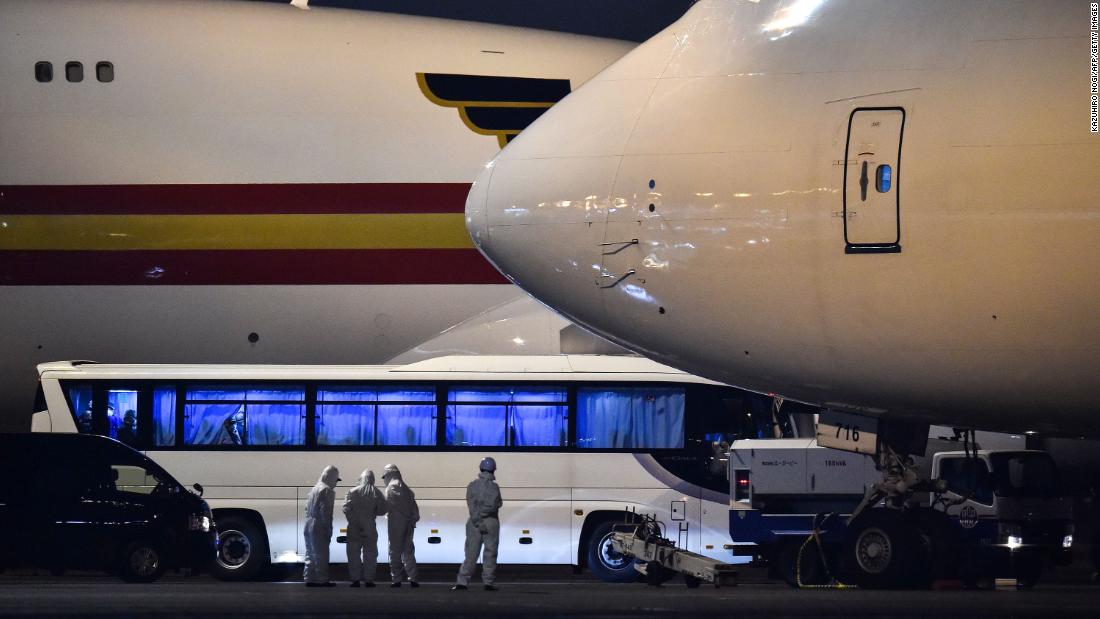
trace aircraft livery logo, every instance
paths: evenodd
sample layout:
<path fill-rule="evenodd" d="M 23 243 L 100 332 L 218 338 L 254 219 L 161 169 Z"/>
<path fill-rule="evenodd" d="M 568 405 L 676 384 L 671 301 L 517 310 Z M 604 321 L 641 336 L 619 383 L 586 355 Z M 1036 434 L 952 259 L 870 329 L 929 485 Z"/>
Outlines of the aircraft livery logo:
<path fill-rule="evenodd" d="M 570 82 L 565 79 L 557 79 L 429 73 L 417 73 L 417 80 L 421 90 L 429 100 L 440 106 L 456 108 L 461 119 L 468 128 L 478 134 L 497 137 L 499 144 L 502 148 L 550 107 L 570 93 Z"/>

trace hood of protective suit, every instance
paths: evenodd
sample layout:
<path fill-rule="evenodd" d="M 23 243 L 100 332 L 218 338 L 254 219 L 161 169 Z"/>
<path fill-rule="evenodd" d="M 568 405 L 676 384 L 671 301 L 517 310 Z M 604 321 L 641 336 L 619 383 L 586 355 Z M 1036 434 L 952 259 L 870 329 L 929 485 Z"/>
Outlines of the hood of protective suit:
<path fill-rule="evenodd" d="M 383 476 L 383 480 L 388 484 L 389 484 L 395 481 L 402 481 L 402 477 L 401 473 L 396 466 L 391 465 L 387 465 Z"/>
<path fill-rule="evenodd" d="M 357 484 L 358 487 L 373 486 L 375 483 L 375 476 L 372 470 L 368 469 L 362 472 L 358 479 Z"/>
<path fill-rule="evenodd" d="M 336 466 L 330 465 L 324 469 L 320 478 L 320 482 L 331 488 L 335 488 L 339 480 L 339 472 Z"/>

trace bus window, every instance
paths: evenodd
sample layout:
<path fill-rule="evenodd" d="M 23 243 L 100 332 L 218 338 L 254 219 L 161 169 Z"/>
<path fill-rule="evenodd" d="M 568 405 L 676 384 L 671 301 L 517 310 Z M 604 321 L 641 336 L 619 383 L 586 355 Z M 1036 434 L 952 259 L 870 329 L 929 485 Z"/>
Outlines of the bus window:
<path fill-rule="evenodd" d="M 243 445 L 281 446 L 304 445 L 305 431 L 305 389 L 299 386 L 281 387 L 255 387 L 227 386 L 191 388 L 187 390 L 184 405 L 184 443 L 188 445 Z"/>
<path fill-rule="evenodd" d="M 159 447 L 175 445 L 176 413 L 176 386 L 158 386 L 153 389 L 153 445 Z"/>
<path fill-rule="evenodd" d="M 376 429 L 376 444 L 394 446 L 434 446 L 436 442 L 436 416 L 435 391 L 433 387 L 393 387 L 379 389 Z"/>
<path fill-rule="evenodd" d="M 75 418 L 77 427 L 79 432 L 85 434 L 92 434 L 94 425 L 93 422 L 93 391 L 91 385 L 87 384 L 78 384 L 67 387 L 66 392 L 70 404 L 70 408 Z"/>
<path fill-rule="evenodd" d="M 558 386 L 507 386 L 495 387 L 467 386 L 449 390 L 447 412 L 447 444 L 457 446 L 490 446 L 553 447 L 566 445 L 567 421 L 567 391 Z"/>
<path fill-rule="evenodd" d="M 435 445 L 435 395 L 433 387 L 368 386 L 332 386 L 319 389 L 316 419 L 318 445 Z"/>
<path fill-rule="evenodd" d="M 685 395 L 683 388 L 654 387 L 650 388 L 578 388 L 577 413 L 577 446 L 584 448 L 682 448 L 684 444 L 684 417 Z"/>
<path fill-rule="evenodd" d="M 138 442 L 137 425 L 138 393 L 134 390 L 128 390 L 108 389 L 107 394 L 107 410 L 108 436 L 131 446 L 136 446 Z"/>
<path fill-rule="evenodd" d="M 505 445 L 507 404 L 511 399 L 510 389 L 506 388 L 491 389 L 476 387 L 459 387 L 449 391 L 446 424 L 446 444 L 454 446 L 495 446 L 500 447 Z"/>
<path fill-rule="evenodd" d="M 363 389 L 334 387 L 318 390 L 318 403 L 316 411 L 317 443 L 321 445 L 375 445 L 375 418 L 377 407 L 377 392 L 372 389 Z"/>

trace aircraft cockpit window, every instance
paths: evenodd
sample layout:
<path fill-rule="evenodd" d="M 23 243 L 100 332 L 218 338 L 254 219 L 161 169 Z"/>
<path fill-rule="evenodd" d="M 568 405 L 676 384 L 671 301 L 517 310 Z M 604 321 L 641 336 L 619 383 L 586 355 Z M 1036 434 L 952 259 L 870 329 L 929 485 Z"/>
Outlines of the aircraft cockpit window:
<path fill-rule="evenodd" d="M 51 62 L 45 61 L 40 61 L 35 64 L 35 76 L 37 81 L 44 83 L 51 82 L 53 78 L 53 67 Z"/>
<path fill-rule="evenodd" d="M 65 67 L 66 75 L 67 82 L 81 82 L 83 79 L 83 64 L 77 61 L 71 61 L 66 63 Z"/>
<path fill-rule="evenodd" d="M 105 83 L 114 81 L 114 68 L 112 63 L 104 61 L 96 63 L 96 71 L 97 81 Z"/>

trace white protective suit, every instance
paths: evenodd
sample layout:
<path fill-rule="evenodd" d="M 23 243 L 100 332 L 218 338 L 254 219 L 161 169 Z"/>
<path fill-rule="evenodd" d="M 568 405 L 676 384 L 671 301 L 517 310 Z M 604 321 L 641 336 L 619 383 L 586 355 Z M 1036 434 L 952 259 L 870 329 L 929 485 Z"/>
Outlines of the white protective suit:
<path fill-rule="evenodd" d="M 420 516 L 414 493 L 403 481 L 400 472 L 395 465 L 386 465 L 383 478 L 387 483 L 385 494 L 388 513 L 388 529 L 391 579 L 392 583 L 401 583 L 406 576 L 410 582 L 417 582 L 418 571 L 414 553 L 413 533 Z"/>
<path fill-rule="evenodd" d="M 347 549 L 349 578 L 353 581 L 373 582 L 377 567 L 378 535 L 376 525 L 376 518 L 387 513 L 386 501 L 383 495 L 374 485 L 375 481 L 374 473 L 370 470 L 364 470 L 361 475 L 356 486 L 348 491 L 342 508 L 348 522 L 346 551 Z"/>
<path fill-rule="evenodd" d="M 466 525 L 465 558 L 458 575 L 457 585 L 468 586 L 479 555 L 484 547 L 482 578 L 484 585 L 494 585 L 500 530 L 498 513 L 503 504 L 502 497 L 493 472 L 482 469 L 477 479 L 468 484 L 466 498 L 470 515 Z"/>
<path fill-rule="evenodd" d="M 304 529 L 305 555 L 304 580 L 308 583 L 320 584 L 329 582 L 329 549 L 333 528 L 333 515 L 335 494 L 334 490 L 339 480 L 338 468 L 330 465 L 325 468 L 319 480 L 309 493 L 305 508 L 305 525 Z"/>

